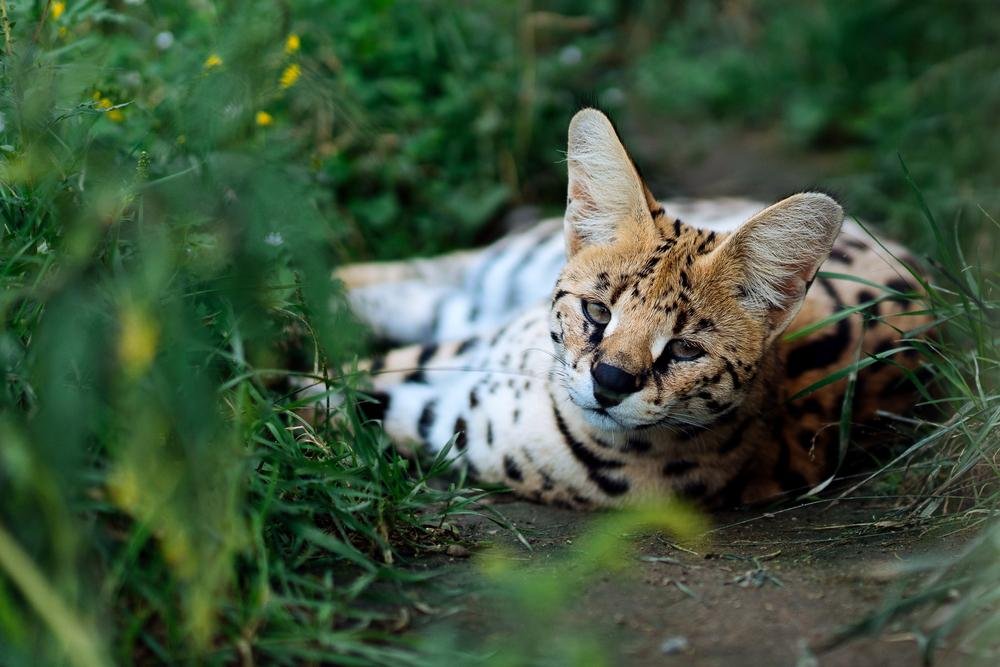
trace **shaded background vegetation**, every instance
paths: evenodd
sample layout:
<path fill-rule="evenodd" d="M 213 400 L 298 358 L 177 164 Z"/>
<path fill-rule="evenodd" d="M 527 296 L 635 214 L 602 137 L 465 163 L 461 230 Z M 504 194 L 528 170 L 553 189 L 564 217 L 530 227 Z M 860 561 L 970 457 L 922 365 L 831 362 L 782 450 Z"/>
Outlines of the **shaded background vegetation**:
<path fill-rule="evenodd" d="M 851 213 L 876 222 L 925 253 L 943 251 L 899 166 L 902 156 L 947 239 L 957 229 L 958 247 L 989 260 L 995 253 L 996 229 L 987 216 L 999 209 L 996 118 L 1000 117 L 999 14 L 989 2 L 563 2 L 425 2 L 290 0 L 284 3 L 3 0 L 0 4 L 0 371 L 0 662 L 7 664 L 192 659 L 223 662 L 250 655 L 287 661 L 334 656 L 359 662 L 414 662 L 419 656 L 387 640 L 391 618 L 353 603 L 377 581 L 399 594 L 413 577 L 393 564 L 437 539 L 442 513 L 464 511 L 473 491 L 430 489 L 414 467 L 389 455 L 379 433 L 349 413 L 348 426 L 315 430 L 295 419 L 290 400 L 275 388 L 287 329 L 303 330 L 319 361 L 335 367 L 350 361 L 363 347 L 328 277 L 336 262 L 436 252 L 495 237 L 518 210 L 558 213 L 564 194 L 562 152 L 567 121 L 581 104 L 598 104 L 614 116 L 660 196 L 751 195 L 768 198 L 814 184 L 839 192 Z M 965 343 L 978 345 L 976 362 L 995 372 L 995 339 L 974 311 L 991 298 L 993 274 L 977 274 Z M 993 414 L 995 381 L 970 386 Z M 968 360 L 958 360 L 953 373 L 963 379 Z"/>

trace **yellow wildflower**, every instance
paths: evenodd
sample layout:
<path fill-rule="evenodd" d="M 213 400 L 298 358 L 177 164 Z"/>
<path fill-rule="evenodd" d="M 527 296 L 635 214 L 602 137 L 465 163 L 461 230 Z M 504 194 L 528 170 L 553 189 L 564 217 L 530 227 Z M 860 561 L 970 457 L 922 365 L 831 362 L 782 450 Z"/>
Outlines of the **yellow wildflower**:
<path fill-rule="evenodd" d="M 211 53 L 204 62 L 203 67 L 206 70 L 221 66 L 223 63 L 223 59 L 216 53 Z"/>
<path fill-rule="evenodd" d="M 97 102 L 97 107 L 100 109 L 107 110 L 106 115 L 108 119 L 114 122 L 122 122 L 124 119 L 124 113 L 119 109 L 111 108 L 115 106 L 113 102 L 108 97 L 101 97 Z"/>
<path fill-rule="evenodd" d="M 257 125 L 264 127 L 271 125 L 273 123 L 273 119 L 272 115 L 265 111 L 258 111 L 255 116 L 255 121 Z"/>
<path fill-rule="evenodd" d="M 53 20 L 58 20 L 62 16 L 65 11 L 66 7 L 66 3 L 61 1 L 57 1 L 52 4 L 51 9 L 51 15 Z"/>
<path fill-rule="evenodd" d="M 282 73 L 279 80 L 279 83 L 282 88 L 288 88 L 294 85 L 301 76 L 301 68 L 297 63 L 292 63 L 287 66 Z"/>
<path fill-rule="evenodd" d="M 95 102 L 99 102 L 101 100 L 102 96 L 101 92 L 99 90 L 95 90 L 92 94 L 92 98 Z"/>
<path fill-rule="evenodd" d="M 126 374 L 131 377 L 137 377 L 147 370 L 155 357 L 159 336 L 159 330 L 154 321 L 144 312 L 140 309 L 135 307 L 128 307 L 121 313 L 121 325 L 118 346 L 118 356 L 124 367 Z"/>
<path fill-rule="evenodd" d="M 297 34 L 293 33 L 288 35 L 285 44 L 285 53 L 291 54 L 299 50 L 301 45 L 300 38 Z"/>

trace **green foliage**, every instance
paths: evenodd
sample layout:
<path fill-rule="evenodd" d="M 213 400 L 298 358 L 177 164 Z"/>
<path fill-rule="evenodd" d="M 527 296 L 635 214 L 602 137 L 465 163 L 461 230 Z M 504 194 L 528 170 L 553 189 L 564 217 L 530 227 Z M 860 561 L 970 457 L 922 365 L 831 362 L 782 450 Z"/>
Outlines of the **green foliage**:
<path fill-rule="evenodd" d="M 893 621 L 903 622 L 918 639 L 927 665 L 932 662 L 935 651 L 949 640 L 957 642 L 972 664 L 993 664 L 998 648 L 996 631 L 1000 624 L 1000 543 L 996 509 L 999 505 L 1000 453 L 1000 309 L 995 294 L 1000 273 L 988 266 L 969 266 L 956 235 L 944 229 L 911 179 L 917 209 L 922 212 L 930 235 L 937 240 L 930 278 L 914 271 L 913 276 L 921 285 L 933 322 L 909 333 L 907 343 L 919 350 L 924 361 L 923 375 L 910 375 L 925 399 L 924 407 L 933 416 L 917 423 L 912 443 L 891 460 L 842 493 L 844 497 L 876 479 L 898 475 L 897 484 L 909 484 L 912 501 L 902 511 L 916 520 L 939 516 L 945 530 L 975 535 L 957 554 L 912 560 L 886 573 L 903 580 L 878 609 L 846 627 L 826 648 L 832 648 L 858 636 L 879 634 Z M 983 213 L 984 226 L 998 227 L 996 221 Z M 904 164 L 902 171 L 909 181 L 911 175 Z M 909 468 L 920 471 L 920 475 L 906 474 Z"/>
<path fill-rule="evenodd" d="M 683 3 L 661 19 L 663 27 L 634 69 L 638 94 L 656 105 L 657 112 L 689 122 L 704 123 L 706 116 L 746 127 L 775 128 L 791 143 L 813 150 L 847 150 L 848 174 L 823 185 L 842 191 L 855 214 L 892 224 L 891 230 L 930 250 L 933 238 L 912 236 L 927 231 L 908 196 L 908 187 L 899 169 L 897 154 L 903 155 L 928 198 L 943 209 L 972 217 L 980 206 L 990 211 L 998 208 L 996 155 L 1000 154 L 1000 139 L 993 129 L 1000 110 L 1000 57 L 994 45 L 1000 17 L 989 2 L 878 0 L 867 2 L 761 0 L 747 3 Z"/>
<path fill-rule="evenodd" d="M 193 657 L 211 662 L 231 662 L 249 651 L 283 661 L 341 654 L 363 662 L 393 661 L 399 649 L 376 646 L 382 616 L 353 604 L 375 581 L 394 585 L 412 579 L 388 564 L 438 513 L 461 509 L 473 495 L 433 489 L 387 446 L 382 434 L 356 416 L 353 389 L 339 382 L 331 388 L 347 396 L 339 425 L 315 429 L 293 413 L 297 406 L 275 387 L 283 357 L 279 344 L 294 330 L 314 348 L 317 363 L 340 368 L 359 351 L 357 332 L 330 280 L 330 243 L 343 224 L 320 213 L 330 193 L 302 159 L 309 138 L 257 112 L 295 107 L 316 114 L 289 68 L 302 65 L 274 8 L 219 15 L 208 4 L 193 12 L 180 2 L 168 14 L 84 2 L 53 5 L 44 23 L 31 4 L 3 5 L 15 23 L 3 62 L 0 273 L 0 489 L 0 660 L 5 664 L 70 663 L 87 665 Z M 174 43 L 158 54 L 156 31 L 163 27 L 168 15 Z M 442 472 L 443 458 L 427 474 Z"/>
<path fill-rule="evenodd" d="M 487 223 L 512 204 L 527 199 L 557 202 L 562 200 L 561 143 L 577 98 L 594 91 L 593 66 L 560 60 L 558 44 L 572 40 L 586 48 L 595 39 L 581 30 L 592 25 L 594 18 L 576 22 L 556 14 L 530 13 L 517 3 L 493 2 L 457 11 L 451 2 L 328 2 L 312 0 L 296 3 L 296 16 L 289 22 L 302 36 L 303 79 L 301 93 L 284 105 L 289 131 L 305 135 L 319 182 L 329 191 L 328 214 L 341 223 L 336 231 L 338 244 L 352 259 L 397 257 L 469 246 Z"/>

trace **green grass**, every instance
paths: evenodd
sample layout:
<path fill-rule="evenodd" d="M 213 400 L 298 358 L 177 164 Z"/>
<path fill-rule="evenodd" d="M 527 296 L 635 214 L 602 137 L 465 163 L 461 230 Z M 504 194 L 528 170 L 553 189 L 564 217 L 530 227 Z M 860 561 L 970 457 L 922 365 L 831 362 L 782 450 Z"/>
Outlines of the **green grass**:
<path fill-rule="evenodd" d="M 567 121 L 582 101 L 597 101 L 628 122 L 631 107 L 652 106 L 695 127 L 775 128 L 798 150 L 846 149 L 853 176 L 838 185 L 871 219 L 889 219 L 898 234 L 940 261 L 928 287 L 943 335 L 923 351 L 932 372 L 928 396 L 942 411 L 916 427 L 915 445 L 878 478 L 907 480 L 906 465 L 931 467 L 910 510 L 980 528 L 997 505 L 996 270 L 968 251 L 989 257 L 997 224 L 980 210 L 995 211 L 996 56 L 983 45 L 994 16 L 945 4 L 875 3 L 865 10 L 820 1 L 792 8 L 770 1 L 727 13 L 700 3 L 673 9 L 605 2 L 483 3 L 456 11 L 452 3 L 294 0 L 280 5 L 229 3 L 0 2 L 0 491 L 0 663 L 9 664 L 260 660 L 279 663 L 418 664 L 427 657 L 392 634 L 396 607 L 424 580 L 399 564 L 452 538 L 440 528 L 446 515 L 472 511 L 480 491 L 427 482 L 444 468 L 440 459 L 422 469 L 399 458 L 347 400 L 341 425 L 314 427 L 296 417 L 296 404 L 281 390 L 288 338 L 303 340 L 308 362 L 337 369 L 364 352 L 363 337 L 328 276 L 337 261 L 435 252 L 494 236 L 505 213 L 518 204 L 557 205 L 563 197 L 562 149 Z M 974 611 L 996 591 L 996 569 L 956 567 L 946 575 Z M 896 155 L 902 153 L 931 205 L 915 200 Z M 962 562 L 973 564 L 995 545 L 995 525 Z M 514 592 L 519 609 L 569 596 L 556 589 L 545 602 Z M 969 497 L 960 508 L 945 504 L 944 495 Z M 330 391 L 357 395 L 340 381 Z M 978 612 L 955 616 L 960 627 Z"/>
<path fill-rule="evenodd" d="M 885 572 L 900 582 L 878 609 L 844 628 L 828 645 L 829 649 L 862 635 L 877 635 L 895 623 L 916 635 L 925 663 L 932 664 L 936 649 L 948 646 L 967 658 L 971 664 L 994 664 L 1000 647 L 996 640 L 1000 622 L 1000 496 L 1000 304 L 995 297 L 1000 273 L 989 266 L 968 264 L 956 232 L 943 226 L 914 184 L 915 206 L 922 211 L 931 235 L 938 240 L 938 252 L 927 259 L 933 267 L 929 278 L 914 272 L 924 291 L 927 308 L 934 318 L 929 339 L 917 330 L 910 342 L 921 351 L 925 376 L 910 376 L 922 394 L 925 419 L 913 422 L 912 442 L 890 460 L 840 493 L 846 497 L 861 487 L 894 476 L 893 486 L 903 485 L 909 501 L 898 510 L 910 519 L 927 521 L 937 536 L 951 540 L 960 535 L 965 546 L 939 555 L 913 559 Z M 998 227 L 996 220 L 983 212 L 983 226 Z"/>

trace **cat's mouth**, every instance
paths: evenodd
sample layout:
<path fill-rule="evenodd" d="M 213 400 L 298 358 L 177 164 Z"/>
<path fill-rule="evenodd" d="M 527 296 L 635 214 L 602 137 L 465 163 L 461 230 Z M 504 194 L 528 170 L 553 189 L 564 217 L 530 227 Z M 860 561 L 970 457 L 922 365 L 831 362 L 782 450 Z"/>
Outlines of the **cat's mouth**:
<path fill-rule="evenodd" d="M 586 420 L 596 427 L 607 430 L 629 430 L 633 427 L 624 424 L 602 407 L 598 407 L 582 406 L 578 405 L 583 412 Z"/>

